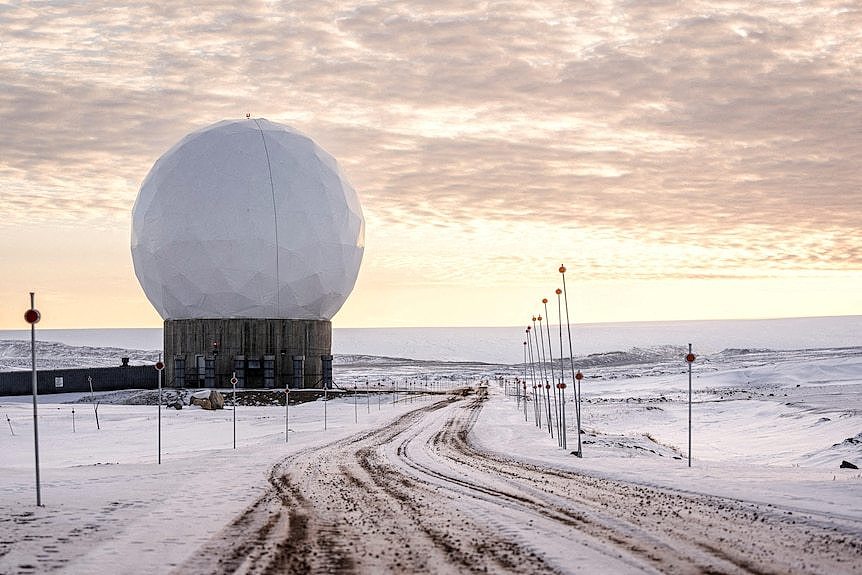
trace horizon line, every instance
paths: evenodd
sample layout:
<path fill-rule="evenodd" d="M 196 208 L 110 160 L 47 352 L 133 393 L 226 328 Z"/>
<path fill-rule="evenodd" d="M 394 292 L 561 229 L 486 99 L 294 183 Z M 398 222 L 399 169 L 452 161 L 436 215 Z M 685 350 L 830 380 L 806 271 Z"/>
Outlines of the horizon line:
<path fill-rule="evenodd" d="M 572 325 L 588 326 L 603 325 L 619 325 L 669 323 L 718 322 L 779 321 L 786 320 L 819 319 L 852 318 L 862 318 L 862 313 L 858 314 L 796 316 L 741 318 L 710 318 L 688 319 L 666 319 L 615 321 L 570 322 Z M 403 326 L 333 326 L 333 330 L 391 329 L 495 329 L 518 328 L 523 327 L 515 324 L 503 325 L 445 325 L 435 326 L 431 325 Z M 162 330 L 164 326 L 110 326 L 108 327 L 49 327 L 41 328 L 37 327 L 37 331 L 101 330 L 156 329 Z M 12 328 L 6 327 L 0 327 L 0 331 L 29 331 L 29 327 Z M 550 325 L 559 325 L 552 321 Z"/>

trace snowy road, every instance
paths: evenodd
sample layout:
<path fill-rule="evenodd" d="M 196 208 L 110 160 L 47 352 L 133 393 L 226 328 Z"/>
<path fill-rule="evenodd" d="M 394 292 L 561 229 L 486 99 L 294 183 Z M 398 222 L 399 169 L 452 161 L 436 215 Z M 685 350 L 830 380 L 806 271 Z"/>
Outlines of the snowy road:
<path fill-rule="evenodd" d="M 443 399 L 403 415 L 393 424 L 295 454 L 271 469 L 269 490 L 177 571 L 183 573 L 420 573 L 501 572 L 522 573 L 651 573 L 862 573 L 862 529 L 857 523 L 836 522 L 825 516 L 715 497 L 598 478 L 568 471 L 531 465 L 479 451 L 470 444 L 470 431 L 483 407 L 483 400 L 472 397 Z"/>

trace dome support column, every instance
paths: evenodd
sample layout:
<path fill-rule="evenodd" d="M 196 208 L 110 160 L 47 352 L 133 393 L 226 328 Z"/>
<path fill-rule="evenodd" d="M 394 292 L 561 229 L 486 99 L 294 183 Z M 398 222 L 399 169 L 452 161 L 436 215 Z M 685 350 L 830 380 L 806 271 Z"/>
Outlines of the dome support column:
<path fill-rule="evenodd" d="M 167 386 L 188 388 L 207 387 L 230 387 L 229 379 L 235 371 L 240 382 L 236 387 L 255 388 L 273 387 L 284 389 L 293 379 L 293 357 L 305 355 L 303 381 L 304 388 L 322 387 L 323 371 L 321 357 L 331 355 L 331 322 L 323 320 L 263 319 L 238 318 L 234 319 L 195 319 L 165 320 L 164 325 L 165 374 Z"/>

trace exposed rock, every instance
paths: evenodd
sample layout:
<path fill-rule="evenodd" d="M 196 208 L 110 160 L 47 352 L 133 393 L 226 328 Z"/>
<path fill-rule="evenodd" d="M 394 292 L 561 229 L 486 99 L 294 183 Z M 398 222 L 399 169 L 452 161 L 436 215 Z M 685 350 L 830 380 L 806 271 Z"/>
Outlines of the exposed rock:
<path fill-rule="evenodd" d="M 190 405 L 195 405 L 199 406 L 203 409 L 208 410 L 213 410 L 213 408 L 209 398 L 200 398 L 193 396 L 190 400 Z"/>
<path fill-rule="evenodd" d="M 858 466 L 852 463 L 845 460 L 842 460 L 841 465 L 840 463 L 840 468 L 851 469 L 858 469 Z"/>
<path fill-rule="evenodd" d="M 847 438 L 840 443 L 833 444 L 832 448 L 833 447 L 848 446 L 853 446 L 857 445 L 862 444 L 862 432 L 853 437 Z"/>
<path fill-rule="evenodd" d="M 190 401 L 190 405 L 197 405 L 206 410 L 216 410 L 224 408 L 225 403 L 223 395 L 218 390 L 204 390 L 192 394 Z"/>
<path fill-rule="evenodd" d="M 209 399 L 213 409 L 223 409 L 225 404 L 225 400 L 223 395 L 217 390 L 212 390 L 210 394 Z"/>

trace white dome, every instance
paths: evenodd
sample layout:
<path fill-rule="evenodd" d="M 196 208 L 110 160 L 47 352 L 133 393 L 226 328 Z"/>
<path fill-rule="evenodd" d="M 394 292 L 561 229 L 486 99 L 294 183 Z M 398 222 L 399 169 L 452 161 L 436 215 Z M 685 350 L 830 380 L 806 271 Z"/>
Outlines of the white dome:
<path fill-rule="evenodd" d="M 364 220 L 357 194 L 342 174 L 334 158 L 301 133 L 261 118 L 236 121 L 223 121 L 187 135 L 156 162 L 143 183 L 132 211 L 131 249 L 135 272 L 146 295 L 163 319 L 222 318 L 272 318 L 328 320 L 340 309 L 354 286 L 364 250 Z"/>

